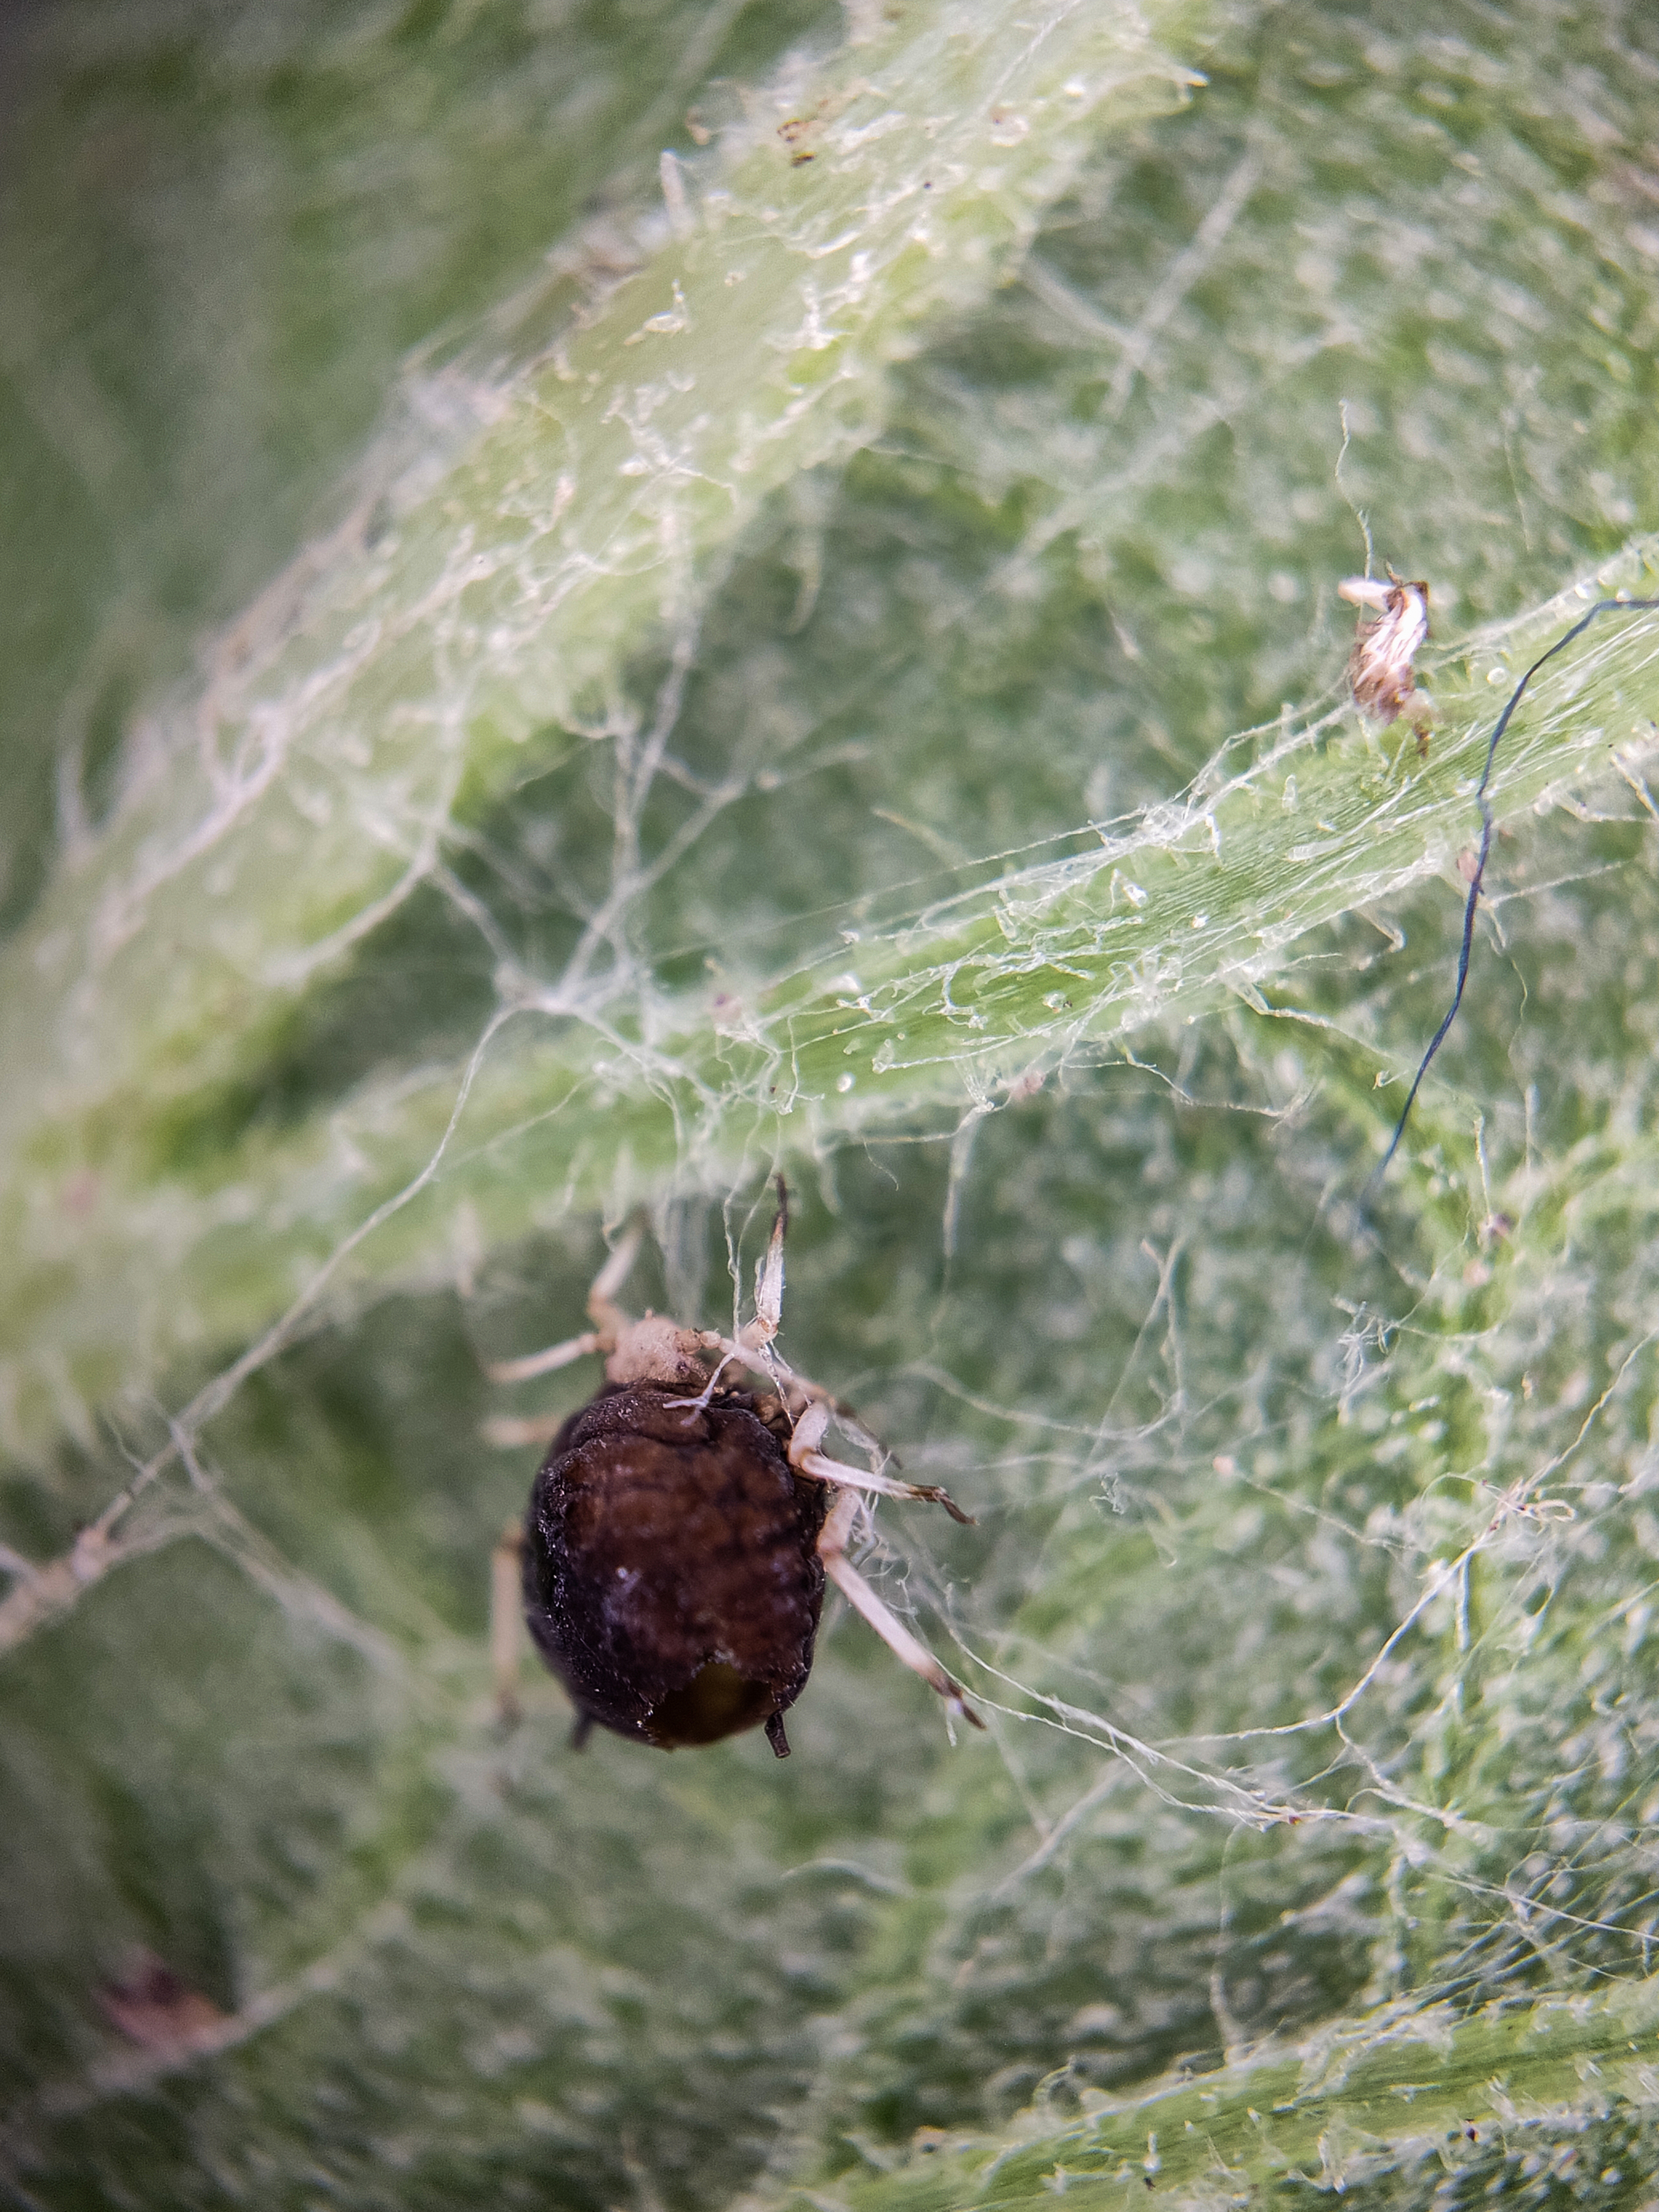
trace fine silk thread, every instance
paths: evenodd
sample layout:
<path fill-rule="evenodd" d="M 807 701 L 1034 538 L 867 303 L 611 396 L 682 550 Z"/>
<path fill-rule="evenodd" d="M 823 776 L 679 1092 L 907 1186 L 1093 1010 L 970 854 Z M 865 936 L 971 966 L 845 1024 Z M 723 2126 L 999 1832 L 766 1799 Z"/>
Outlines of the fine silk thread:
<path fill-rule="evenodd" d="M 1455 988 L 1449 1005 L 1420 1061 L 1384 1154 L 1369 1179 L 1364 1197 L 1368 1200 L 1381 1182 L 1402 1141 L 1413 1104 L 1429 1068 L 1454 1023 L 1461 1006 L 1469 968 L 1474 921 L 1495 824 L 1488 790 L 1498 747 L 1532 679 L 1547 664 L 1583 635 L 1601 614 L 1609 611 L 1659 611 L 1659 599 L 1612 598 L 1600 600 L 1528 668 L 1515 687 L 1492 732 L 1476 794 L 1483 826 L 1477 858 L 1466 902 Z"/>

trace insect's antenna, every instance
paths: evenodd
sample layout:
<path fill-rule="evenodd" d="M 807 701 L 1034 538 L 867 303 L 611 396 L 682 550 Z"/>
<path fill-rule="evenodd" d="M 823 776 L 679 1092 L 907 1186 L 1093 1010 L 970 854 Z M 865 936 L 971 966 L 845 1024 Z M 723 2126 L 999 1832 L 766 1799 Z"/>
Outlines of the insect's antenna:
<path fill-rule="evenodd" d="M 1482 822 L 1481 838 L 1466 902 L 1455 988 L 1449 1007 L 1420 1061 L 1386 1151 L 1367 1182 L 1360 1200 L 1363 1210 L 1381 1182 L 1403 1139 L 1412 1108 L 1429 1068 L 1454 1023 L 1462 1004 L 1470 963 L 1474 921 L 1494 830 L 1494 820 L 1488 790 L 1498 747 L 1533 678 L 1559 653 L 1577 640 L 1605 611 L 1659 611 L 1659 600 L 1616 598 L 1600 600 L 1528 668 L 1515 687 L 1492 732 L 1476 795 Z"/>
<path fill-rule="evenodd" d="M 1352 436 L 1346 400 L 1342 398 L 1339 403 L 1339 414 L 1342 429 L 1342 441 L 1334 471 L 1334 480 L 1340 489 L 1363 533 L 1365 549 L 1364 577 L 1370 579 L 1374 564 L 1374 550 L 1368 512 L 1358 507 L 1342 480 L 1342 465 L 1347 453 Z"/>

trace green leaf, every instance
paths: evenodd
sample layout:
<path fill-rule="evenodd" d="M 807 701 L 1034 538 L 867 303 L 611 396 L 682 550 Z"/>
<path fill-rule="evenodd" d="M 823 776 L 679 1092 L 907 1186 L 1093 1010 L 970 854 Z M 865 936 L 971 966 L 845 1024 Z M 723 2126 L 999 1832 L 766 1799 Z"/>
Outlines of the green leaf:
<path fill-rule="evenodd" d="M 901 2169 L 852 2183 L 840 2200 L 860 2212 L 955 2212 L 955 2208 L 1046 2206 L 1057 2193 L 1085 2206 L 1121 2203 L 1126 2182 L 1136 2184 L 1155 2201 L 1199 2202 L 1207 2189 L 1230 2199 L 1299 2183 L 1372 2202 L 1434 2190 L 1461 2203 L 1522 2187 L 1542 2168 L 1572 2175 L 1577 2202 L 1618 2203 L 1652 2166 L 1656 2137 L 1649 2106 L 1656 2007 L 1650 1991 L 1594 2001 L 1545 2000 L 1518 2010 L 1498 2008 L 1466 2019 L 1409 2006 L 1393 2007 L 1292 2051 L 1268 2051 L 1193 2080 L 1167 2083 L 1060 2126 L 1041 2107 L 1000 2142 L 929 2142 Z M 792 2201 L 801 2209 L 824 2200 L 805 2189 Z"/>
<path fill-rule="evenodd" d="M 520 9 L 36 11 L 19 42 L 3 264 L 9 935 L 2 944 L 0 1478 L 0 2090 L 5 2186 L 26 2204 L 703 2207 L 1345 2197 L 1364 2205 L 1644 2202 L 1659 2159 L 1653 2088 L 1656 1020 L 1655 617 L 1607 611 L 1528 690 L 1493 764 L 1496 825 L 1463 1005 L 1379 1190 L 1366 1187 L 1453 986 L 1486 743 L 1516 678 L 1601 592 L 1656 595 L 1656 46 L 1645 17 L 1456 5 L 1419 23 L 1334 6 Z M 509 1391 L 485 1365 L 567 1336 L 623 1214 L 649 1215 L 631 1299 L 711 1326 L 744 1312 L 781 1165 L 793 1195 L 783 1351 L 978 1523 L 885 1504 L 866 1571 L 968 1685 L 989 1730 L 951 1746 L 930 1691 L 833 1608 L 782 1765 L 758 1735 L 668 1759 L 608 1737 L 573 1755 L 562 1693 L 538 1674 L 513 1733 L 494 1719 L 486 1631 L 490 1551 L 532 1474 L 486 1425 L 559 1417 L 597 1386 L 592 1363 Z M 1366 556 L 1431 586 L 1428 744 L 1361 720 L 1342 680 Z"/>

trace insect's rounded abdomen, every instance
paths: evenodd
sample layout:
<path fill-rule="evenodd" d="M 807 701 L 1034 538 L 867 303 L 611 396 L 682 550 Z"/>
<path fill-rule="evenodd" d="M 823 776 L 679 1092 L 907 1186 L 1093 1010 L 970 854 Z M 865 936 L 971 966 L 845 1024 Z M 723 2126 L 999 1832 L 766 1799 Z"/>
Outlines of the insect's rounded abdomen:
<path fill-rule="evenodd" d="M 800 1692 L 810 1670 L 825 1578 L 816 1546 L 828 1504 L 822 1486 L 796 1476 L 748 1392 L 720 1392 L 706 1407 L 684 1404 L 682 1389 L 631 1385 L 607 1389 L 565 1424 L 535 1482 L 526 1527 L 525 1588 L 527 1626 L 548 1665 L 564 1681 L 581 1716 L 626 1736 L 665 1748 L 706 1743 L 781 1717 Z"/>

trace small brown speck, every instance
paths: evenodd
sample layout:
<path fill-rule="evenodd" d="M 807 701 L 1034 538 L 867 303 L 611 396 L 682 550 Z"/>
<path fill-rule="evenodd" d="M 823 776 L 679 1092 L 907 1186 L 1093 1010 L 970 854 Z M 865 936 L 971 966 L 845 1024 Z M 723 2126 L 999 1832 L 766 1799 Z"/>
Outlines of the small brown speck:
<path fill-rule="evenodd" d="M 125 1975 L 100 1985 L 94 1992 L 100 2007 L 111 2025 L 129 2040 L 144 2049 L 155 2051 L 188 2047 L 210 2034 L 228 2017 L 208 1996 L 190 1986 L 155 1954 L 138 1953 Z"/>

